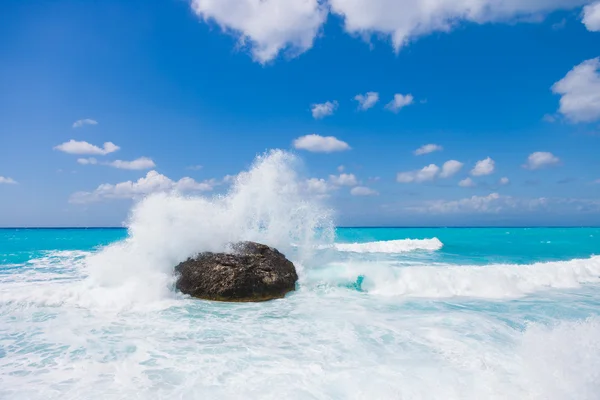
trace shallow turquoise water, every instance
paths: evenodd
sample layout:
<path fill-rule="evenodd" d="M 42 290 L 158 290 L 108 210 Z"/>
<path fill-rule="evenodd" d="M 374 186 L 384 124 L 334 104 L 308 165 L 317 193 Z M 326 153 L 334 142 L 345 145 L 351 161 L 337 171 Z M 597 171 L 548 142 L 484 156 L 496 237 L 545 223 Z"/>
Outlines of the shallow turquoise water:
<path fill-rule="evenodd" d="M 322 243 L 310 249 L 291 246 L 284 251 L 298 265 L 300 278 L 297 291 L 280 300 L 258 304 L 213 303 L 188 299 L 172 290 L 172 260 L 159 251 L 157 243 L 175 247 L 168 237 L 153 237 L 150 247 L 143 241 L 110 252 L 103 249 L 111 243 L 122 243 L 128 231 L 119 229 L 18 229 L 0 230 L 0 399 L 204 398 L 383 399 L 599 399 L 600 387 L 600 260 L 600 228 L 516 228 L 471 229 L 345 228 L 336 230 L 335 243 Z"/>

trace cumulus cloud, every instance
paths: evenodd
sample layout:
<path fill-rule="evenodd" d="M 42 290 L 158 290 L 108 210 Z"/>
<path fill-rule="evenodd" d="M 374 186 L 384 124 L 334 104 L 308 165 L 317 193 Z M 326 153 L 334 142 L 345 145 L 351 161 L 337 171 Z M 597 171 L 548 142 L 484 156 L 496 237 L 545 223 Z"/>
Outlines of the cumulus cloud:
<path fill-rule="evenodd" d="M 600 119 L 600 57 L 596 57 L 585 61 L 571 69 L 566 76 L 552 86 L 553 93 L 562 95 L 559 102 L 559 112 L 572 122 L 593 122 Z"/>
<path fill-rule="evenodd" d="M 409 208 L 410 210 L 419 212 L 440 214 L 455 213 L 496 213 L 502 210 L 507 204 L 507 197 L 501 196 L 497 193 L 492 193 L 486 196 L 474 196 L 457 200 L 438 200 L 425 202 L 424 205 Z"/>
<path fill-rule="evenodd" d="M 95 120 L 91 119 L 81 119 L 76 121 L 75 121 L 72 126 L 74 128 L 80 128 L 84 126 L 85 125 L 96 125 L 99 123 Z"/>
<path fill-rule="evenodd" d="M 458 185 L 462 187 L 475 187 L 476 185 L 474 181 L 469 177 L 468 177 L 464 179 L 460 181 L 459 181 Z"/>
<path fill-rule="evenodd" d="M 456 174 L 462 167 L 464 163 L 454 160 L 446 161 L 441 168 L 434 164 L 431 164 L 419 170 L 397 173 L 397 182 L 402 183 L 418 183 L 433 180 L 437 178 L 448 178 Z"/>
<path fill-rule="evenodd" d="M 13 179 L 9 177 L 0 176 L 0 184 L 17 184 L 17 182 Z"/>
<path fill-rule="evenodd" d="M 313 118 L 317 119 L 321 119 L 327 116 L 332 115 L 339 105 L 337 101 L 332 102 L 328 101 L 320 104 L 314 104 L 311 106 L 311 110 Z"/>
<path fill-rule="evenodd" d="M 311 48 L 321 26 L 327 18 L 327 5 L 317 0 L 192 0 L 191 5 L 193 10 L 199 18 L 207 22 L 212 21 L 219 25 L 224 31 L 232 34 L 237 37 L 240 46 L 249 46 L 254 59 L 263 64 L 274 59 L 283 50 L 288 49 L 291 55 L 297 55 Z"/>
<path fill-rule="evenodd" d="M 86 165 L 93 165 L 97 164 L 97 159 L 93 158 L 89 157 L 91 158 L 81 158 L 77 159 L 77 161 L 79 164 Z"/>
<path fill-rule="evenodd" d="M 109 142 L 104 143 L 102 148 L 84 141 L 76 141 L 72 139 L 69 141 L 56 146 L 53 149 L 70 154 L 75 154 L 82 155 L 86 154 L 93 155 L 104 155 L 115 152 L 121 148 L 113 143 Z"/>
<path fill-rule="evenodd" d="M 499 181 L 500 184 L 503 185 L 508 185 L 510 182 L 509 178 L 505 177 L 502 177 Z"/>
<path fill-rule="evenodd" d="M 359 110 L 367 110 L 373 107 L 379 100 L 379 94 L 376 92 L 368 92 L 365 94 L 359 94 L 354 97 L 354 98 L 359 104 Z"/>
<path fill-rule="evenodd" d="M 116 160 L 106 164 L 115 168 L 131 170 L 142 170 L 151 169 L 155 167 L 156 165 L 152 159 L 145 157 L 140 157 L 140 158 L 130 161 Z"/>
<path fill-rule="evenodd" d="M 555 165 L 560 164 L 560 159 L 549 152 L 534 152 L 528 156 L 527 163 L 523 166 L 525 168 L 533 170 Z"/>
<path fill-rule="evenodd" d="M 489 0 L 334 0 L 329 0 L 331 11 L 344 19 L 345 30 L 350 33 L 364 36 L 376 35 L 390 38 L 394 49 L 398 51 L 416 38 L 427 35 L 433 32 L 449 32 L 462 22 L 482 24 L 493 22 L 513 22 L 523 20 L 533 21 L 554 10 L 561 9 L 570 9 L 587 3 L 590 0 L 550 0 L 546 1 L 536 0 L 507 1 Z"/>
<path fill-rule="evenodd" d="M 328 182 L 323 179 L 315 178 L 311 178 L 306 180 L 305 184 L 308 192 L 312 194 L 321 195 L 325 195 L 333 189 L 328 183 Z"/>
<path fill-rule="evenodd" d="M 378 192 L 374 190 L 367 187 L 362 186 L 359 186 L 352 188 L 350 192 L 352 196 L 375 196 L 379 194 Z"/>
<path fill-rule="evenodd" d="M 439 145 L 435 144 L 427 144 L 422 146 L 414 151 L 414 154 L 418 156 L 427 154 L 438 151 L 442 151 L 443 147 Z"/>
<path fill-rule="evenodd" d="M 594 199 L 558 198 L 548 198 L 544 197 L 534 198 L 516 198 L 495 193 L 492 193 L 486 196 L 474 196 L 456 200 L 442 200 L 426 201 L 414 206 L 406 207 L 409 211 L 433 214 L 474 213 L 497 213 L 509 211 L 519 212 L 544 211 L 560 212 L 561 211 L 596 212 L 600 211 L 600 200 Z"/>
<path fill-rule="evenodd" d="M 494 22 L 540 21 L 546 14 L 559 9 L 570 9 L 587 4 L 589 0 L 525 0 L 519 1 L 475 0 L 199 0 L 191 0 L 192 9 L 199 18 L 206 22 L 214 22 L 224 31 L 237 37 L 239 47 L 249 47 L 254 59 L 263 64 L 275 58 L 284 50 L 294 56 L 310 49 L 330 11 L 343 19 L 345 30 L 350 34 L 368 38 L 372 36 L 389 38 L 396 52 L 417 38 L 436 32 L 449 32 L 462 23 L 484 24 Z M 585 21 L 596 21 L 592 9 L 588 9 L 584 16 Z"/>
<path fill-rule="evenodd" d="M 397 174 L 397 182 L 402 183 L 422 182 L 429 181 L 435 179 L 441 169 L 436 164 L 431 164 L 419 170 L 407 172 L 401 172 Z"/>
<path fill-rule="evenodd" d="M 128 181 L 115 184 L 102 184 L 91 192 L 78 192 L 73 194 L 69 201 L 72 203 L 86 203 L 95 202 L 112 199 L 137 199 L 153 193 L 166 192 L 193 192 L 212 191 L 216 183 L 214 180 L 198 182 L 189 177 L 185 177 L 177 181 L 172 180 L 166 176 L 152 170 L 147 173 L 146 176 L 141 178 L 136 181 Z"/>
<path fill-rule="evenodd" d="M 583 8 L 583 16 L 582 21 L 583 23 L 589 31 L 593 31 L 597 32 L 600 31 L 600 1 L 588 5 Z"/>
<path fill-rule="evenodd" d="M 332 184 L 339 186 L 354 186 L 358 185 L 358 181 L 355 175 L 353 174 L 349 174 L 343 173 L 338 176 L 334 175 L 330 175 L 329 178 Z"/>
<path fill-rule="evenodd" d="M 294 142 L 294 146 L 296 149 L 305 150 L 313 152 L 322 152 L 327 153 L 350 150 L 350 146 L 345 142 L 338 139 L 332 136 L 325 137 L 314 134 L 307 135 L 297 138 Z"/>
<path fill-rule="evenodd" d="M 449 160 L 443 164 L 442 169 L 440 174 L 440 178 L 448 178 L 454 175 L 459 172 L 462 168 L 464 164 L 456 160 Z"/>
<path fill-rule="evenodd" d="M 410 94 L 405 95 L 399 94 L 395 94 L 393 100 L 385 106 L 387 109 L 393 112 L 399 112 L 403 108 L 414 103 L 414 97 Z"/>
<path fill-rule="evenodd" d="M 489 157 L 486 158 L 486 159 L 478 161 L 475 166 L 471 171 L 471 175 L 476 176 L 482 176 L 489 175 L 493 173 L 495 169 L 495 162 Z"/>

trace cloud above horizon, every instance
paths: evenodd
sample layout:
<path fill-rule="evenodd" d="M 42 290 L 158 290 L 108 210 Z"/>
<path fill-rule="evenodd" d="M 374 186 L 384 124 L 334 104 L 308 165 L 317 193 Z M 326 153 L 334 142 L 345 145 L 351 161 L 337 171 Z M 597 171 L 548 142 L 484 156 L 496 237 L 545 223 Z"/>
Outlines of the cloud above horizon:
<path fill-rule="evenodd" d="M 70 154 L 85 155 L 106 155 L 118 151 L 120 147 L 111 142 L 104 143 L 102 148 L 84 141 L 77 141 L 72 139 L 69 141 L 61 144 L 54 147 L 54 149 L 62 152 Z"/>
<path fill-rule="evenodd" d="M 437 178 L 441 178 L 443 179 L 451 177 L 460 171 L 464 164 L 456 160 L 449 160 L 443 164 L 441 168 L 434 164 L 426 166 L 419 170 L 398 173 L 395 180 L 399 183 L 419 183 L 433 180 Z"/>
<path fill-rule="evenodd" d="M 584 24 L 588 31 L 596 32 L 600 31 L 600 1 L 588 5 L 583 8 L 583 14 L 582 23 Z"/>
<path fill-rule="evenodd" d="M 166 176 L 152 170 L 147 173 L 146 176 L 141 178 L 136 181 L 128 181 L 115 184 L 101 184 L 93 192 L 76 192 L 69 199 L 69 203 L 82 204 L 115 199 L 136 199 L 141 198 L 150 194 L 164 192 L 178 192 L 182 193 L 189 192 L 197 192 L 212 191 L 217 182 L 213 180 L 198 182 L 189 177 L 184 177 L 177 181 L 172 180 Z"/>
<path fill-rule="evenodd" d="M 365 111 L 373 107 L 379 100 L 379 93 L 375 92 L 368 92 L 364 94 L 357 94 L 354 98 L 359 104 L 358 110 Z"/>
<path fill-rule="evenodd" d="M 534 170 L 556 165 L 560 163 L 560 159 L 549 152 L 534 152 L 528 156 L 527 163 L 523 166 L 524 168 Z"/>
<path fill-rule="evenodd" d="M 312 152 L 317 152 L 327 153 L 351 150 L 351 148 L 347 143 L 332 136 L 325 137 L 315 134 L 305 135 L 294 140 L 294 147 L 300 150 L 304 150 Z"/>
<path fill-rule="evenodd" d="M 80 128 L 84 126 L 85 125 L 96 125 L 99 123 L 95 120 L 91 119 L 81 119 L 76 121 L 72 124 L 73 129 L 74 128 Z"/>
<path fill-rule="evenodd" d="M 353 36 L 361 37 L 367 41 L 374 37 L 390 41 L 395 53 L 419 38 L 435 32 L 449 32 L 464 23 L 484 24 L 489 23 L 513 23 L 523 21 L 533 22 L 542 21 L 546 15 L 556 10 L 576 8 L 588 4 L 590 0 L 553 0 L 545 1 L 533 0 L 511 1 L 481 0 L 199 0 L 191 0 L 191 8 L 200 19 L 207 23 L 216 23 L 224 32 L 237 38 L 238 47 L 249 49 L 254 60 L 262 64 L 268 63 L 283 52 L 292 57 L 303 53 L 312 47 L 330 13 L 342 19 L 345 32 Z M 594 28 L 596 19 L 595 8 L 587 8 L 584 12 L 584 23 Z"/>
<path fill-rule="evenodd" d="M 153 160 L 147 157 L 140 157 L 140 158 L 130 161 L 116 160 L 108 163 L 107 165 L 120 169 L 135 170 L 140 170 L 151 169 L 155 167 L 156 165 Z"/>
<path fill-rule="evenodd" d="M 414 104 L 414 97 L 410 94 L 405 95 L 399 94 L 395 94 L 393 100 L 386 105 L 386 109 L 387 109 L 395 113 L 397 113 L 403 108 L 410 105 Z"/>
<path fill-rule="evenodd" d="M 13 179 L 9 177 L 0 176 L 0 184 L 8 184 L 13 185 L 18 183 Z"/>
<path fill-rule="evenodd" d="M 564 78 L 554 84 L 551 88 L 552 92 L 561 95 L 558 112 L 563 115 L 570 121 L 574 123 L 587 122 L 592 122 L 600 120 L 600 57 L 596 57 L 585 61 L 571 69 Z"/>
<path fill-rule="evenodd" d="M 414 154 L 418 156 L 427 154 L 438 151 L 442 151 L 443 147 L 439 145 L 435 144 L 427 144 L 422 146 L 414 151 Z"/>
<path fill-rule="evenodd" d="M 317 119 L 321 119 L 327 116 L 333 115 L 333 114 L 338 107 L 338 102 L 336 101 L 330 102 L 332 101 L 328 101 L 320 104 L 313 104 L 311 107 L 311 111 L 313 118 Z"/>
<path fill-rule="evenodd" d="M 471 171 L 471 176 L 485 176 L 494 173 L 495 169 L 495 164 L 494 160 L 488 157 L 486 159 L 478 161 L 475 166 Z"/>

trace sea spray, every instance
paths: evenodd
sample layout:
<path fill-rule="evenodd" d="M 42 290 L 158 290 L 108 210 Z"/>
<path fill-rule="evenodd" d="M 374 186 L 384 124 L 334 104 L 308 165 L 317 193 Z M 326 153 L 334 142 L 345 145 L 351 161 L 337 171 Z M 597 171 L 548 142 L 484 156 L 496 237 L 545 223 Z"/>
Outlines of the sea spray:
<path fill-rule="evenodd" d="M 309 192 L 304 179 L 298 172 L 301 166 L 299 159 L 292 154 L 279 150 L 273 150 L 257 157 L 250 169 L 237 175 L 227 195 L 213 197 L 185 196 L 175 193 L 164 193 L 148 196 L 133 207 L 127 224 L 129 234 L 126 240 L 110 246 L 87 259 L 90 278 L 94 285 L 125 288 L 128 296 L 142 296 L 146 300 L 167 295 L 172 281 L 173 267 L 196 253 L 203 251 L 225 251 L 229 243 L 244 240 L 256 241 L 278 248 L 300 266 L 306 263 L 316 246 L 333 242 L 334 227 L 329 210 L 325 208 L 320 199 Z"/>

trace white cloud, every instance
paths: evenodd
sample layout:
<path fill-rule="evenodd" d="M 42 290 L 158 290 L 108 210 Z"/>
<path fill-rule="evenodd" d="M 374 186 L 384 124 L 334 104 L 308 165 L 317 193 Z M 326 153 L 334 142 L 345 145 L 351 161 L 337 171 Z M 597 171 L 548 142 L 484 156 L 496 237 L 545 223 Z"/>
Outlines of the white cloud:
<path fill-rule="evenodd" d="M 443 164 L 442 169 L 433 163 L 419 170 L 397 173 L 397 182 L 402 183 L 422 182 L 434 180 L 436 178 L 448 178 L 456 174 L 463 167 L 463 163 L 455 160 L 449 160 Z"/>
<path fill-rule="evenodd" d="M 140 158 L 130 161 L 116 160 L 106 164 L 115 168 L 133 170 L 144 170 L 154 168 L 156 165 L 152 159 L 145 157 L 140 157 Z"/>
<path fill-rule="evenodd" d="M 510 183 L 510 182 L 509 178 L 505 177 L 502 177 L 499 181 L 500 184 L 502 185 L 506 185 Z"/>
<path fill-rule="evenodd" d="M 405 107 L 414 103 L 414 99 L 412 95 L 410 94 L 405 95 L 399 94 L 395 94 L 393 100 L 389 103 L 386 106 L 387 109 L 393 112 L 397 112 L 404 107 Z"/>
<path fill-rule="evenodd" d="M 346 143 L 332 136 L 325 137 L 314 134 L 298 137 L 294 142 L 294 147 L 297 149 L 305 150 L 313 152 L 321 152 L 328 153 L 333 152 L 350 150 L 350 146 Z"/>
<path fill-rule="evenodd" d="M 449 160 L 443 164 L 442 169 L 440 175 L 441 178 L 448 178 L 454 175 L 461 170 L 464 164 L 456 160 Z"/>
<path fill-rule="evenodd" d="M 590 0 L 423 0 L 329 0 L 331 12 L 339 15 L 344 19 L 345 31 L 365 37 L 373 35 L 390 37 L 394 50 L 398 51 L 416 38 L 427 35 L 433 32 L 449 32 L 462 22 L 482 24 L 492 22 L 504 22 L 533 21 L 556 9 L 570 9 L 587 3 Z"/>
<path fill-rule="evenodd" d="M 338 172 L 340 172 L 340 173 L 344 171 L 345 170 L 345 166 L 343 165 L 341 165 L 337 167 Z"/>
<path fill-rule="evenodd" d="M 467 177 L 459 182 L 458 185 L 462 187 L 475 187 L 476 185 L 474 181 L 469 177 Z"/>
<path fill-rule="evenodd" d="M 568 72 L 564 78 L 554 84 L 551 89 L 556 94 L 560 94 L 561 98 L 559 102 L 559 112 L 568 118 L 571 122 L 593 122 L 600 119 L 600 57 L 587 60 L 576 66 Z"/>
<path fill-rule="evenodd" d="M 113 143 L 109 142 L 104 143 L 103 148 L 96 146 L 84 141 L 75 141 L 73 139 L 69 141 L 56 146 L 53 149 L 70 154 L 76 154 L 105 155 L 114 152 L 121 149 Z"/>
<path fill-rule="evenodd" d="M 378 192 L 374 190 L 367 187 L 359 186 L 352 188 L 350 192 L 352 196 L 375 196 L 379 194 Z"/>
<path fill-rule="evenodd" d="M 381 0 L 191 0 L 191 6 L 196 15 L 206 22 L 215 22 L 224 31 L 236 36 L 240 47 L 249 47 L 255 60 L 263 64 L 275 58 L 284 50 L 294 56 L 310 49 L 330 11 L 343 19 L 345 29 L 348 33 L 366 38 L 373 36 L 389 38 L 396 52 L 417 38 L 436 32 L 449 32 L 462 23 L 474 23 L 479 24 L 498 22 L 540 21 L 546 14 L 559 9 L 570 9 L 587 4 L 589 0 Z M 590 15 L 590 10 L 584 14 Z"/>
<path fill-rule="evenodd" d="M 426 144 L 414 151 L 414 154 L 418 156 L 427 154 L 438 151 L 442 151 L 443 147 L 439 145 L 435 144 Z"/>
<path fill-rule="evenodd" d="M 341 186 L 354 186 L 358 185 L 358 181 L 354 174 L 349 174 L 343 173 L 338 176 L 332 175 L 330 175 L 329 179 L 334 185 Z"/>
<path fill-rule="evenodd" d="M 574 211 L 583 212 L 596 212 L 600 211 L 600 201 L 596 199 L 554 198 L 517 198 L 501 195 L 497 193 L 492 193 L 486 196 L 474 196 L 456 200 L 443 200 L 427 201 L 414 206 L 406 207 L 406 209 L 415 212 L 438 214 L 465 213 L 498 213 L 511 210 L 517 212 L 546 211 L 558 212 L 562 211 L 570 212 Z"/>
<path fill-rule="evenodd" d="M 100 201 L 110 199 L 137 199 L 153 193 L 164 192 L 179 192 L 208 191 L 213 190 L 215 184 L 214 180 L 202 182 L 197 182 L 191 178 L 185 177 L 178 181 L 174 181 L 156 171 L 152 170 L 147 173 L 146 176 L 141 178 L 136 181 L 128 181 L 115 184 L 102 184 L 96 188 L 93 192 L 78 192 L 72 195 L 69 201 L 72 203 L 87 203 Z"/>
<path fill-rule="evenodd" d="M 527 164 L 524 165 L 525 168 L 534 170 L 542 168 L 547 166 L 551 166 L 560 163 L 560 159 L 549 152 L 534 152 L 528 156 Z"/>
<path fill-rule="evenodd" d="M 9 177 L 0 176 L 0 184 L 17 184 L 17 182 L 13 179 Z"/>
<path fill-rule="evenodd" d="M 75 128 L 80 128 L 84 126 L 85 125 L 96 125 L 99 123 L 95 120 L 91 119 L 80 119 L 73 123 L 72 127 Z"/>
<path fill-rule="evenodd" d="M 188 170 L 193 170 L 195 171 L 200 170 L 204 167 L 201 165 L 192 165 L 187 167 Z"/>
<path fill-rule="evenodd" d="M 445 200 L 439 200 L 426 202 L 424 205 L 409 208 L 410 210 L 419 212 L 428 213 L 446 214 L 451 213 L 496 213 L 502 210 L 507 204 L 507 197 L 501 196 L 497 193 L 492 193 L 486 196 L 474 196 L 457 200 L 453 200 L 449 201 Z"/>
<path fill-rule="evenodd" d="M 379 94 L 376 92 L 368 92 L 365 94 L 359 94 L 354 97 L 354 98 L 359 104 L 359 109 L 362 110 L 367 110 L 373 107 L 379 100 Z"/>
<path fill-rule="evenodd" d="M 338 102 L 336 101 L 332 102 L 328 101 L 320 104 L 314 104 L 311 106 L 311 110 L 313 118 L 317 119 L 321 119 L 325 117 L 333 114 L 338 107 Z"/>
<path fill-rule="evenodd" d="M 582 21 L 583 23 L 589 31 L 600 31 L 600 1 L 587 5 L 583 8 L 583 16 Z"/>
<path fill-rule="evenodd" d="M 89 158 L 81 158 L 77 159 L 77 161 L 79 164 L 86 165 L 93 165 L 97 164 L 97 160 L 95 158 L 91 158 L 91 157 Z"/>
<path fill-rule="evenodd" d="M 420 170 L 413 171 L 407 172 L 402 172 L 397 174 L 397 182 L 401 183 L 405 183 L 420 182 L 429 181 L 435 179 L 440 170 L 438 166 L 434 164 L 429 164 L 431 165 L 425 167 Z"/>
<path fill-rule="evenodd" d="M 283 49 L 288 49 L 292 55 L 297 55 L 311 48 L 321 26 L 327 18 L 327 5 L 317 0 L 192 0 L 191 5 L 194 12 L 205 21 L 215 21 L 224 31 L 232 33 L 237 37 L 241 46 L 248 45 L 255 60 L 263 64 L 275 58 Z"/>
<path fill-rule="evenodd" d="M 306 185 L 308 192 L 313 194 L 322 195 L 326 194 L 332 189 L 327 182 L 323 179 L 314 178 L 306 179 Z"/>
<path fill-rule="evenodd" d="M 486 159 L 478 161 L 475 166 L 471 171 L 471 175 L 476 176 L 482 176 L 489 175 L 493 173 L 495 169 L 495 162 L 489 157 L 486 158 Z"/>

